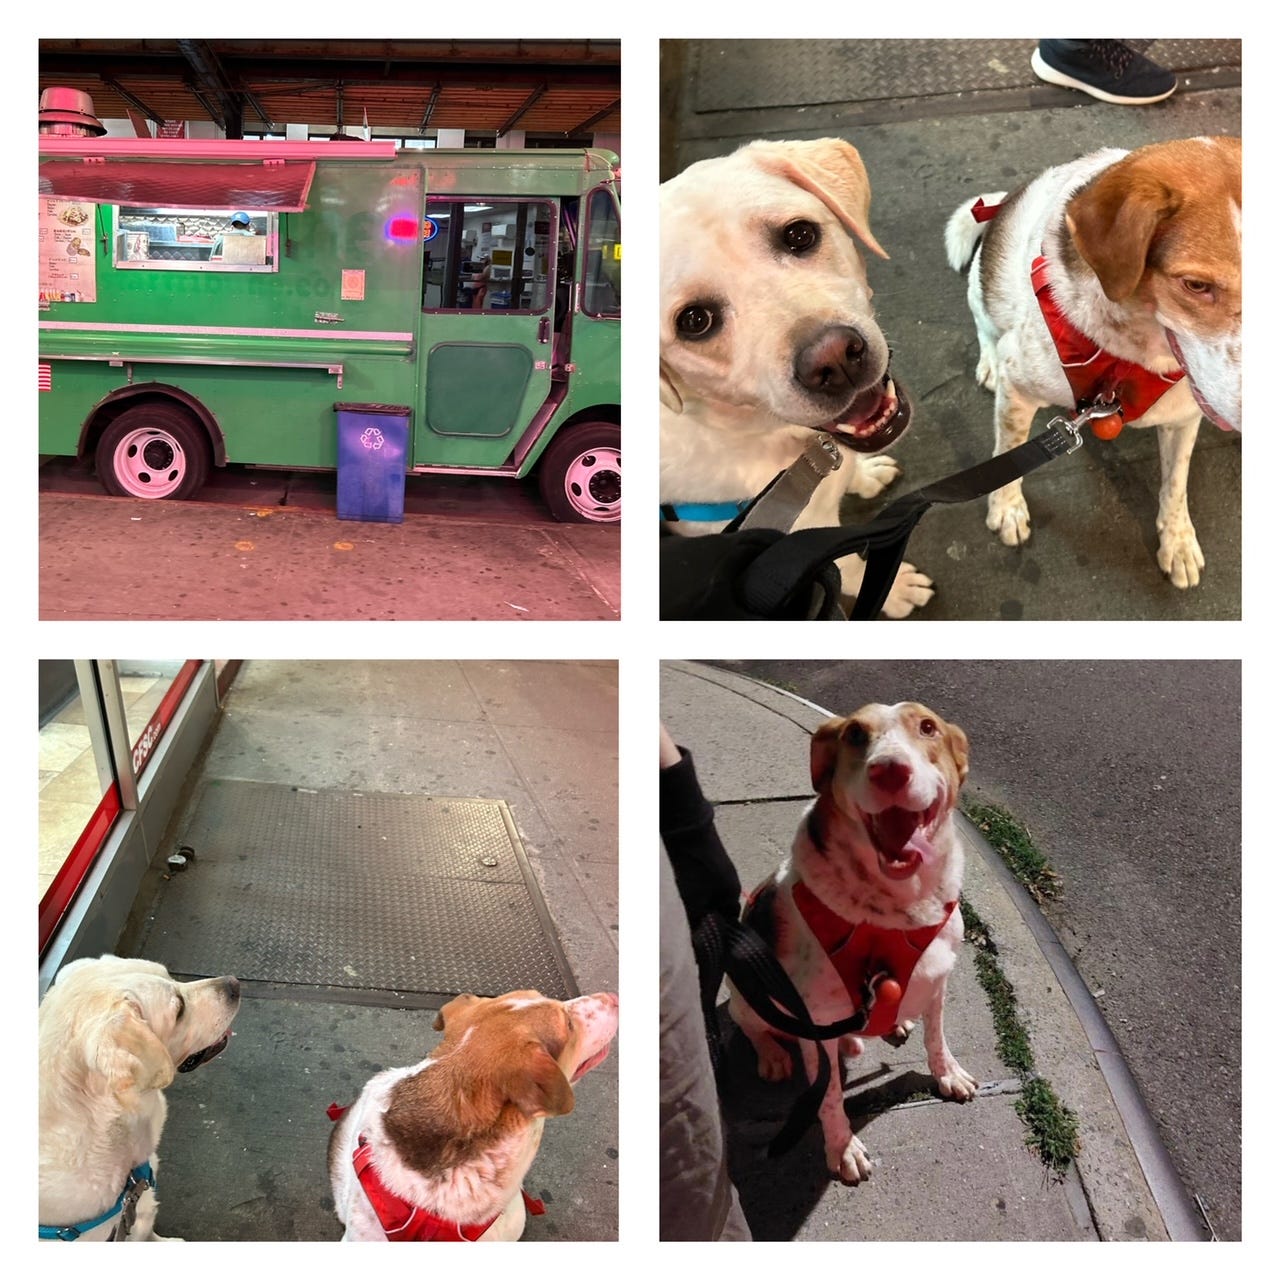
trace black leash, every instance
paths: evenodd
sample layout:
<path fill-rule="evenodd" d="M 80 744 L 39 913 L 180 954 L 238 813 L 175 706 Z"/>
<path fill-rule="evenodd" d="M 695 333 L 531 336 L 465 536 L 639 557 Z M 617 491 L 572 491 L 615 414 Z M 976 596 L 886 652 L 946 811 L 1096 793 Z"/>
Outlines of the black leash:
<path fill-rule="evenodd" d="M 1083 442 L 1079 429 L 1091 419 L 1114 414 L 1114 405 L 1091 405 L 1071 419 L 1060 416 L 1051 420 L 1044 432 L 1020 446 L 894 500 L 871 521 L 860 526 L 799 530 L 775 541 L 749 563 L 739 585 L 739 596 L 749 614 L 766 618 L 794 615 L 796 593 L 810 592 L 826 566 L 846 555 L 859 554 L 867 561 L 861 589 L 850 615 L 851 620 L 873 620 L 882 608 L 902 562 L 910 536 L 924 513 L 935 503 L 961 503 L 983 496 L 1020 478 L 1057 457 L 1074 452 Z"/>
<path fill-rule="evenodd" d="M 700 946 L 709 957 L 722 956 L 724 976 L 731 980 L 738 993 L 765 1023 L 789 1036 L 815 1042 L 817 1049 L 816 1077 L 796 1100 L 782 1130 L 771 1140 L 767 1153 L 772 1157 L 781 1156 L 793 1146 L 814 1121 L 830 1081 L 831 1065 L 822 1042 L 862 1031 L 870 1019 L 877 995 L 870 975 L 862 987 L 862 1009 L 836 1023 L 814 1024 L 802 997 L 772 951 L 753 929 L 739 921 L 708 913 L 693 934 L 695 954 L 701 964 Z"/>

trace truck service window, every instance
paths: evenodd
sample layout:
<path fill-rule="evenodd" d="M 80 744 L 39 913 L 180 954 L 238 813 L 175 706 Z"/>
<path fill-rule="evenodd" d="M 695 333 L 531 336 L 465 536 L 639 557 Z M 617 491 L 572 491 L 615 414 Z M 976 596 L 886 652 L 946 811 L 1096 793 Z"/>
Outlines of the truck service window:
<path fill-rule="evenodd" d="M 219 209 L 172 209 L 122 206 L 114 208 L 113 261 L 116 269 L 254 272 L 273 272 L 277 270 L 277 213 L 263 211 Z"/>
<path fill-rule="evenodd" d="M 547 202 L 489 200 L 477 197 L 466 200 L 427 200 L 423 242 L 424 262 L 423 310 L 431 311 L 468 311 L 540 313 L 549 309 L 555 262 L 557 215 L 555 207 Z"/>

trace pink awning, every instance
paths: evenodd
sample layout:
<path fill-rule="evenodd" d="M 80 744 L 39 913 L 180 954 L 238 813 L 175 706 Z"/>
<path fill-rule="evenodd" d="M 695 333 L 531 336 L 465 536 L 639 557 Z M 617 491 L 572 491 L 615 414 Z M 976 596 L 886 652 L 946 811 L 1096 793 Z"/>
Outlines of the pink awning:
<path fill-rule="evenodd" d="M 315 161 L 246 163 L 154 162 L 128 159 L 89 163 L 76 160 L 47 161 L 39 166 L 39 195 L 137 207 L 167 208 L 272 210 L 280 212 L 303 211 L 316 168 Z"/>

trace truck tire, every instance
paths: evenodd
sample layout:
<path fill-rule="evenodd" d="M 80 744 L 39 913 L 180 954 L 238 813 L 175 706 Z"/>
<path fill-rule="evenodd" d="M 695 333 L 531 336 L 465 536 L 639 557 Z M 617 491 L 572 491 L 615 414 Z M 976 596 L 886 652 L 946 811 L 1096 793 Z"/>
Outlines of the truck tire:
<path fill-rule="evenodd" d="M 150 403 L 131 407 L 114 420 L 101 437 L 95 452 L 95 464 L 100 481 L 112 495 L 149 499 L 186 499 L 198 491 L 208 479 L 210 452 L 204 430 L 187 414 L 172 404 Z"/>
<path fill-rule="evenodd" d="M 542 496 L 556 519 L 564 522 L 615 523 L 621 519 L 621 477 L 620 426 L 609 422 L 583 422 L 565 429 L 554 438 L 542 456 L 539 479 Z"/>

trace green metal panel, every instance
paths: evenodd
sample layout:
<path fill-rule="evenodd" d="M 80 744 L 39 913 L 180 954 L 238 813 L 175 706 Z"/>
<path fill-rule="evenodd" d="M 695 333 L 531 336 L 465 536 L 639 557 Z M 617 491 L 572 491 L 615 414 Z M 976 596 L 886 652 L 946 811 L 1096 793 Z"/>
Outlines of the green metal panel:
<path fill-rule="evenodd" d="M 551 346 L 540 340 L 540 315 L 422 313 L 422 247 L 417 237 L 395 238 L 387 232 L 393 216 L 422 219 L 426 188 L 443 194 L 549 197 L 579 195 L 611 180 L 616 157 L 604 152 L 425 152 L 402 153 L 397 161 L 320 159 L 306 212 L 279 215 L 279 271 L 269 273 L 115 270 L 110 255 L 110 208 L 99 208 L 95 236 L 97 299 L 94 303 L 50 303 L 41 307 L 41 319 L 75 326 L 41 333 L 41 358 L 51 364 L 51 389 L 40 394 L 40 451 L 73 455 L 96 405 L 122 391 L 175 388 L 205 406 L 225 440 L 228 461 L 283 466 L 336 466 L 335 401 L 370 401 L 423 405 L 415 417 L 414 464 L 472 467 L 502 467 L 549 393 Z M 573 316 L 573 371 L 564 402 L 520 470 L 528 472 L 560 422 L 590 405 L 619 403 L 619 322 Z"/>
<path fill-rule="evenodd" d="M 425 388 L 426 425 L 434 434 L 450 436 L 504 437 L 523 427 L 521 412 L 533 370 L 533 359 L 526 346 L 465 343 L 445 343 L 432 348 L 428 355 Z"/>

